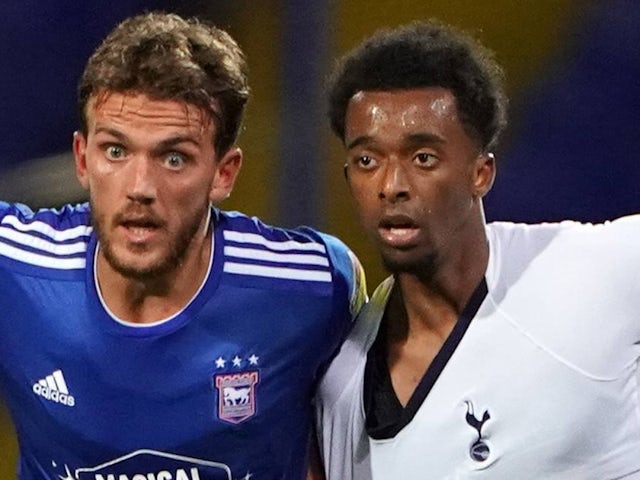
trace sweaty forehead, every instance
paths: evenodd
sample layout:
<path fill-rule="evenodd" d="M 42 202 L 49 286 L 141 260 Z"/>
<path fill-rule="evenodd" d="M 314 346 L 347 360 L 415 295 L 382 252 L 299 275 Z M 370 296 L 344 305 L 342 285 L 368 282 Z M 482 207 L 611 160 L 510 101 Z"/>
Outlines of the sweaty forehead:
<path fill-rule="evenodd" d="M 430 88 L 384 91 L 359 91 L 350 100 L 347 111 L 347 126 L 350 120 L 367 121 L 374 124 L 391 121 L 405 125 L 425 119 L 442 119 L 457 120 L 457 111 L 455 98 L 449 90 L 438 87 L 428 87 Z"/>
<path fill-rule="evenodd" d="M 436 138 L 454 138 L 463 131 L 458 115 L 455 97 L 449 90 L 438 87 L 385 91 L 360 91 L 353 96 L 348 105 L 345 120 L 345 144 L 349 147 L 367 144 L 371 142 L 397 142 L 418 136 Z"/>
<path fill-rule="evenodd" d="M 153 124 L 176 127 L 200 132 L 211 124 L 211 120 L 208 114 L 198 107 L 181 101 L 171 100 L 159 100 L 151 98 L 143 94 L 127 94 L 114 92 L 93 96 L 87 104 L 87 118 L 89 127 L 101 122 L 110 122 L 130 124 Z"/>

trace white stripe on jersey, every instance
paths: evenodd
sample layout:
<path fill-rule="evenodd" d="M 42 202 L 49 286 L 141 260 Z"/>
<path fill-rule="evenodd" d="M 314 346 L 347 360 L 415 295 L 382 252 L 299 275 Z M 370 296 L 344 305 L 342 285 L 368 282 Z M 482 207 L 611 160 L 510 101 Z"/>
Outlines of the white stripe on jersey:
<path fill-rule="evenodd" d="M 8 215 L 2 219 L 1 224 L 5 224 L 10 225 L 16 229 L 25 232 L 34 231 L 45 235 L 56 241 L 63 241 L 84 236 L 90 235 L 93 229 L 91 226 L 85 225 L 81 225 L 71 228 L 63 230 L 57 230 L 46 223 L 41 221 L 36 221 L 29 223 L 22 223 L 17 217 L 12 215 Z"/>
<path fill-rule="evenodd" d="M 236 231 L 225 231 L 223 233 L 225 239 L 236 242 L 262 245 L 272 250 L 279 251 L 292 250 L 315 251 L 326 253 L 325 246 L 319 243 L 311 242 L 306 243 L 298 242 L 294 240 L 276 241 L 267 240 L 262 236 L 258 234 L 238 232 Z"/>
<path fill-rule="evenodd" d="M 298 269 L 264 266 L 253 264 L 243 264 L 231 262 L 225 262 L 223 270 L 228 273 L 285 279 L 314 281 L 323 282 L 331 282 L 331 273 L 327 271 L 309 270 L 298 270 Z"/>
<path fill-rule="evenodd" d="M 80 269 L 85 267 L 86 261 L 84 257 L 80 258 L 62 258 L 42 255 L 17 248 L 6 244 L 0 243 L 0 255 L 25 263 L 38 266 L 49 268 L 65 270 Z"/>
<path fill-rule="evenodd" d="M 87 247 L 85 241 L 69 244 L 62 244 L 52 243 L 42 238 L 8 228 L 0 226 L 0 238 L 4 238 L 23 245 L 45 252 L 52 253 L 56 255 L 67 255 L 85 252 Z"/>
<path fill-rule="evenodd" d="M 85 238 L 91 234 L 93 227 L 86 225 L 81 225 L 60 231 L 43 221 L 34 221 L 30 223 L 23 223 L 17 216 L 9 215 L 0 221 L 0 255 L 27 264 L 48 268 L 66 270 L 81 269 L 85 267 L 86 261 L 84 257 L 78 258 L 64 258 L 69 255 L 82 254 L 86 252 L 87 246 Z M 10 245 L 1 241 L 4 239 L 9 240 L 17 245 Z M 72 243 L 65 244 L 59 243 L 68 240 L 77 240 Z M 48 238 L 43 238 L 32 233 L 38 233 Z"/>
<path fill-rule="evenodd" d="M 329 263 L 327 258 L 322 256 L 310 254 L 284 254 L 250 248 L 225 246 L 224 251 L 225 255 L 231 257 L 262 260 L 277 263 L 287 263 L 313 265 L 319 265 L 328 267 Z"/>

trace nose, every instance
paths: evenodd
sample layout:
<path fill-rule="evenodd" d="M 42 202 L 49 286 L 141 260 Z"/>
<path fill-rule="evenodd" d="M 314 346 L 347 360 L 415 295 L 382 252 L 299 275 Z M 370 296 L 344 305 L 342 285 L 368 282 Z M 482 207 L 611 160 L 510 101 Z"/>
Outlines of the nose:
<path fill-rule="evenodd" d="M 380 200 L 385 200 L 393 203 L 404 200 L 409 199 L 409 178 L 408 173 L 402 164 L 398 162 L 389 162 L 383 172 L 382 182 L 378 196 Z"/>
<path fill-rule="evenodd" d="M 152 159 L 145 156 L 138 156 L 129 162 L 129 167 L 125 173 L 129 177 L 127 192 L 127 198 L 132 201 L 144 204 L 149 204 L 153 202 L 157 194 L 157 188 Z"/>

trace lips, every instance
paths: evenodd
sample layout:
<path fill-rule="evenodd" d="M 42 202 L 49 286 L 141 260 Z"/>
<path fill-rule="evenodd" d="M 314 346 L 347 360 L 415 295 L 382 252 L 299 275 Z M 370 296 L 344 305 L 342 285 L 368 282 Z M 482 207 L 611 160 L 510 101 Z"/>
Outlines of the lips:
<path fill-rule="evenodd" d="M 125 236 L 128 241 L 136 244 L 145 243 L 151 240 L 154 235 L 162 226 L 162 222 L 153 216 L 147 215 L 126 215 L 119 215 L 116 219 L 116 225 L 123 230 Z"/>
<path fill-rule="evenodd" d="M 148 223 L 126 222 L 120 225 L 124 232 L 125 237 L 127 241 L 133 244 L 143 244 L 149 242 L 157 231 L 158 228 Z"/>
<path fill-rule="evenodd" d="M 134 229 L 138 228 L 145 229 L 152 229 L 159 228 L 158 222 L 152 220 L 144 219 L 139 220 L 125 220 L 118 223 L 125 228 Z"/>
<path fill-rule="evenodd" d="M 394 248 L 408 248 L 415 245 L 417 237 L 419 233 L 419 228 L 412 218 L 406 215 L 389 215 L 383 217 L 379 223 L 378 227 L 378 231 L 383 242 Z"/>

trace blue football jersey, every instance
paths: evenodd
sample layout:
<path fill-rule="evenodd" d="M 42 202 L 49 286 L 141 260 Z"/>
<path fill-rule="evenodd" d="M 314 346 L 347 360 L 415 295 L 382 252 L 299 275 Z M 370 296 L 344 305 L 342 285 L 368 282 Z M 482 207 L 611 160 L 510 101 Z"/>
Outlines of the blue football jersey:
<path fill-rule="evenodd" d="M 351 326 L 352 318 L 366 296 L 360 263 L 339 240 L 308 228 L 278 229 L 236 212 L 214 210 L 213 247 L 209 271 L 197 294 L 177 315 L 150 325 L 133 325 L 116 318 L 102 301 L 96 281 L 94 263 L 97 245 L 87 204 L 34 212 L 22 205 L 0 203 L 0 385 L 15 424 L 20 447 L 19 478 L 23 480 L 231 480 L 304 479 L 313 390 L 322 371 Z"/>

